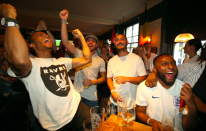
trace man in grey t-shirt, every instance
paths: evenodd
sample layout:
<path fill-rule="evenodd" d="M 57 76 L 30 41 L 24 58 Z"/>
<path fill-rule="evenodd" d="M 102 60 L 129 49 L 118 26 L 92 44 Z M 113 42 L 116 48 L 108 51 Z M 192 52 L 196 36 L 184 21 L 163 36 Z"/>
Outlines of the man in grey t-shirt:
<path fill-rule="evenodd" d="M 97 90 L 96 88 L 97 84 L 100 84 L 106 81 L 106 77 L 105 64 L 103 59 L 99 57 L 95 51 L 95 50 L 98 46 L 98 39 L 96 36 L 90 35 L 86 37 L 85 38 L 86 42 L 89 48 L 90 52 L 92 56 L 92 62 L 86 65 L 79 68 L 76 68 L 75 75 L 74 83 L 74 87 L 80 94 L 82 98 L 82 101 L 89 106 L 93 107 L 98 105 L 97 96 Z M 80 50 L 76 48 L 70 43 L 68 41 L 68 34 L 66 28 L 62 28 L 61 33 L 62 42 L 63 44 L 68 50 L 70 52 L 77 58 L 81 57 L 83 52 L 83 51 Z M 99 72 L 101 76 L 101 77 L 97 79 Z M 68 14 L 65 18 L 66 19 L 68 18 Z M 62 27 L 64 26 L 66 25 L 62 25 Z"/>

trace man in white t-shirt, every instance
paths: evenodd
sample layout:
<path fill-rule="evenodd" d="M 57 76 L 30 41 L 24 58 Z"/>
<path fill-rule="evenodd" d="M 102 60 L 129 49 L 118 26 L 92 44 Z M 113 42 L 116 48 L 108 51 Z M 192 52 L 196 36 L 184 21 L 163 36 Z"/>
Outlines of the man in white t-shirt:
<path fill-rule="evenodd" d="M 118 55 L 116 55 L 110 59 L 108 63 L 107 74 L 107 83 L 111 92 L 111 94 L 110 99 L 113 104 L 116 105 L 117 96 L 120 100 L 120 94 L 122 94 L 126 93 L 131 94 L 132 98 L 135 99 L 136 97 L 136 90 L 139 83 L 145 80 L 146 76 L 146 73 L 143 61 L 142 60 L 139 56 L 133 53 L 128 52 L 127 49 L 127 44 L 128 46 L 127 38 L 122 34 L 120 34 L 115 37 L 115 45 L 117 49 L 118 53 Z"/>
<path fill-rule="evenodd" d="M 163 54 L 158 56 L 154 59 L 154 72 L 155 72 L 158 79 L 158 82 L 156 87 L 150 88 L 145 85 L 145 81 L 140 84 L 137 90 L 137 95 L 136 102 L 137 106 L 136 111 L 138 120 L 144 123 L 152 126 L 154 130 L 158 130 L 163 131 L 163 130 L 160 123 L 162 119 L 163 113 L 167 113 L 173 115 L 175 118 L 175 128 L 182 131 L 183 129 L 186 130 L 190 129 L 194 131 L 197 125 L 197 120 L 196 107 L 193 96 L 191 87 L 187 84 L 185 84 L 181 81 L 177 79 L 176 80 L 178 73 L 176 63 L 172 56 L 165 54 Z M 181 112 L 179 112 L 180 100 L 180 99 L 184 100 L 187 106 L 187 111 L 186 108 Z"/>
<path fill-rule="evenodd" d="M 146 71 L 149 73 L 153 71 L 153 65 L 154 67 L 153 62 L 154 59 L 157 55 L 153 53 L 151 53 L 151 44 L 149 43 L 145 43 L 144 46 L 146 50 L 146 55 L 144 57 L 146 67 Z"/>
<path fill-rule="evenodd" d="M 97 93 L 97 88 L 96 90 L 97 84 L 100 84 L 106 81 L 106 77 L 105 64 L 104 60 L 100 57 L 99 57 L 95 51 L 98 46 L 98 39 L 96 36 L 90 35 L 85 37 L 86 43 L 88 45 L 90 53 L 91 53 L 92 57 L 92 62 L 84 66 L 77 68 L 76 67 L 74 82 L 74 86 L 77 92 L 78 91 L 79 92 L 82 98 L 82 101 L 86 104 L 91 107 L 96 106 L 98 106 Z M 84 51 L 82 51 L 76 48 L 70 43 L 68 41 L 67 25 L 66 25 L 62 23 L 62 28 L 61 33 L 62 41 L 63 45 L 67 48 L 69 52 L 71 52 L 74 56 L 76 58 L 82 57 L 82 54 L 84 54 Z M 64 10 L 60 13 L 62 13 L 62 20 L 67 20 L 69 15 L 67 10 Z M 101 77 L 99 78 L 98 79 L 98 75 L 100 72 Z"/>
<path fill-rule="evenodd" d="M 15 19 L 17 15 L 14 7 L 8 4 L 0 4 L 0 13 L 3 14 L 3 17 L 13 19 L 10 23 L 6 22 L 4 45 L 7 55 L 8 60 L 12 65 L 8 70 L 8 74 L 14 77 L 19 77 L 24 83 L 29 94 L 34 113 L 34 114 L 44 129 L 53 131 L 54 130 L 72 130 L 74 129 L 79 131 L 83 130 L 83 121 L 90 117 L 89 111 L 89 107 L 81 102 L 80 103 L 81 98 L 79 94 L 74 88 L 69 77 L 67 72 L 72 68 L 76 68 L 85 65 L 91 61 L 91 55 L 87 45 L 82 34 L 78 29 L 73 31 L 73 35 L 80 39 L 85 49 L 84 53 L 82 58 L 75 59 L 65 58 L 59 58 L 61 59 L 52 58 L 51 52 L 53 47 L 51 38 L 46 34 L 42 32 L 36 32 L 30 37 L 29 44 L 30 47 L 36 51 L 37 57 L 33 58 L 30 58 L 29 55 L 28 47 L 19 30 Z M 67 22 L 61 21 L 65 24 Z"/>

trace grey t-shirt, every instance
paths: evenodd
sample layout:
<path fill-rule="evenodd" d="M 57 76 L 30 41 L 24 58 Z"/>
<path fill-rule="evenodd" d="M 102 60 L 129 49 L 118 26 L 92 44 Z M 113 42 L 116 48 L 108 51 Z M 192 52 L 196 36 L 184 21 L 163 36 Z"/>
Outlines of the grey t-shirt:
<path fill-rule="evenodd" d="M 97 85 L 93 85 L 86 89 L 84 88 L 83 83 L 84 78 L 83 80 L 82 72 L 86 74 L 87 79 L 94 80 L 96 80 L 99 72 L 106 72 L 105 68 L 105 64 L 104 60 L 95 53 L 96 54 L 92 55 L 92 62 L 86 65 L 76 69 L 75 73 L 74 84 L 75 89 L 79 92 L 82 97 L 89 100 L 96 101 L 97 99 L 97 88 L 96 90 Z M 75 57 L 82 57 L 83 55 L 81 50 L 77 49 L 76 50 Z"/>

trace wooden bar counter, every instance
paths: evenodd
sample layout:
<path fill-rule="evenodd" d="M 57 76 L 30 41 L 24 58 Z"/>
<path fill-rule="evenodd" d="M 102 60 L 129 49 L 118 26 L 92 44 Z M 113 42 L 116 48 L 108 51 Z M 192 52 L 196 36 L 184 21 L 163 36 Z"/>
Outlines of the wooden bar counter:
<path fill-rule="evenodd" d="M 104 124 L 103 131 L 152 131 L 152 127 L 146 125 L 133 121 L 133 126 L 131 127 L 119 127 L 117 124 L 117 115 L 112 114 L 107 120 Z"/>

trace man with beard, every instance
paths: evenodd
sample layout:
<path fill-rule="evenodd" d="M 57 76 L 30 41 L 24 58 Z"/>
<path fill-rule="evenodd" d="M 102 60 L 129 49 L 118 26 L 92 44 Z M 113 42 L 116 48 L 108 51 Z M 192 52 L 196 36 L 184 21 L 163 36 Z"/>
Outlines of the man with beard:
<path fill-rule="evenodd" d="M 172 56 L 165 54 L 163 54 L 158 56 L 154 59 L 153 65 L 154 63 L 154 71 L 158 79 L 158 82 L 156 87 L 150 88 L 145 85 L 145 81 L 140 84 L 137 90 L 137 95 L 136 102 L 137 106 L 136 111 L 138 120 L 144 123 L 152 126 L 154 130 L 158 130 L 163 131 L 160 121 L 161 121 L 164 112 L 173 115 L 175 118 L 175 128 L 181 131 L 184 129 L 185 130 L 195 130 L 197 123 L 197 116 L 196 111 L 197 111 L 192 92 L 191 88 L 188 84 L 184 84 L 181 80 L 176 79 L 178 74 L 176 63 Z M 182 110 L 184 111 L 179 111 L 180 99 L 184 100 L 187 106 L 187 109 Z"/>
<path fill-rule="evenodd" d="M 106 81 L 106 76 L 105 65 L 104 60 L 100 57 L 99 57 L 95 51 L 98 45 L 98 39 L 96 36 L 90 35 L 85 37 L 86 42 L 89 48 L 90 52 L 92 56 L 92 62 L 86 65 L 79 68 L 76 68 L 74 81 L 74 85 L 75 89 L 79 92 L 82 98 L 82 101 L 89 106 L 93 107 L 98 105 L 97 96 L 97 88 L 96 90 L 97 84 L 100 84 Z M 83 50 L 82 52 L 81 50 L 76 48 L 70 43 L 68 41 L 67 25 L 66 23 L 62 23 L 61 32 L 61 36 L 63 45 L 75 56 L 73 57 L 82 57 Z M 66 10 L 62 10 L 64 11 L 61 11 L 59 15 L 60 15 L 62 21 L 67 21 L 69 14 L 70 13 Z M 97 79 L 99 73 L 100 73 L 101 77 Z"/>
<path fill-rule="evenodd" d="M 138 84 L 145 80 L 146 76 L 145 77 L 146 73 L 143 61 L 142 60 L 138 55 L 131 53 L 127 51 L 127 44 L 128 46 L 127 38 L 122 34 L 120 34 L 115 37 L 115 44 L 114 44 L 118 52 L 118 55 L 116 55 L 110 59 L 108 63 L 107 78 L 107 83 L 111 92 L 111 94 L 110 99 L 113 104 L 112 106 L 114 106 L 116 110 L 116 104 L 117 96 L 120 101 L 121 99 L 120 93 L 121 94 L 126 94 L 124 93 L 131 94 L 132 99 L 136 99 L 136 91 Z"/>

